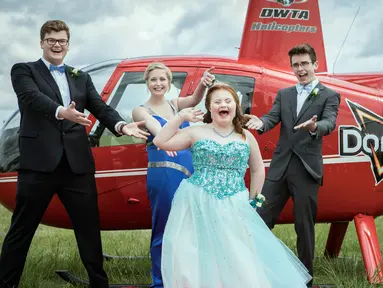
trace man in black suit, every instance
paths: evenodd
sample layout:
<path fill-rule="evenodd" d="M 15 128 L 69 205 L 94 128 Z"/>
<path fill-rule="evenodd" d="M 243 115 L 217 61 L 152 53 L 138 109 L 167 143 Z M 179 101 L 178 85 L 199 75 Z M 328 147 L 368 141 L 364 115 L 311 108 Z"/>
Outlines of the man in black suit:
<path fill-rule="evenodd" d="M 83 112 L 87 109 L 116 136 L 127 135 L 145 139 L 148 134 L 137 127 L 145 121 L 126 124 L 117 112 L 106 104 L 97 92 L 88 74 L 63 64 L 63 60 L 68 51 L 70 34 L 68 26 L 62 21 L 46 21 L 41 28 L 40 35 L 41 39 L 40 44 L 44 56 L 36 62 L 14 64 L 11 71 L 11 77 L 14 90 L 17 95 L 21 116 L 19 135 L 20 167 L 18 174 L 15 210 L 13 214 L 10 228 L 4 240 L 0 260 L 0 288 L 18 287 L 32 238 L 47 207 L 56 192 L 67 211 L 73 226 L 81 258 L 89 276 L 90 287 L 109 287 L 107 275 L 104 270 L 95 178 L 95 166 L 85 127 L 91 124 Z"/>
<path fill-rule="evenodd" d="M 259 118 L 253 115 L 246 115 L 250 119 L 245 125 L 250 129 L 256 129 L 261 134 L 270 130 L 280 123 L 280 137 L 273 155 L 262 192 L 266 198 L 266 203 L 258 212 L 270 229 L 273 228 L 288 199 L 292 197 L 294 204 L 294 222 L 297 235 L 297 249 L 299 258 L 313 277 L 313 265 L 315 241 L 315 231 L 314 227 L 316 219 L 318 190 L 322 182 L 323 161 L 322 156 L 322 143 L 323 137 L 329 134 L 335 129 L 340 101 L 340 94 L 322 85 L 315 76 L 315 70 L 318 66 L 315 50 L 308 44 L 303 44 L 292 48 L 288 53 L 293 71 L 299 82 L 297 85 L 279 91 L 269 113 Z M 312 286 L 312 280 L 307 286 Z"/>

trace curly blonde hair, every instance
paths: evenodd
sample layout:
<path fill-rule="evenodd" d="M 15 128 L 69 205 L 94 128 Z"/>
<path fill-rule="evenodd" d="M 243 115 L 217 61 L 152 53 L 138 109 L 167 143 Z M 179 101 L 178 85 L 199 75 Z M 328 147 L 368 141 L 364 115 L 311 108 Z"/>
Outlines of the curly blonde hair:
<path fill-rule="evenodd" d="M 243 127 L 245 120 L 240 106 L 239 99 L 239 98 L 234 88 L 229 85 L 225 83 L 220 82 L 220 83 L 215 84 L 211 87 L 208 89 L 206 97 L 205 106 L 207 110 L 203 118 L 203 122 L 206 123 L 211 123 L 212 121 L 210 109 L 212 95 L 215 91 L 222 90 L 228 91 L 232 96 L 236 105 L 236 114 L 232 121 L 232 122 L 234 126 L 235 132 L 241 134 L 244 139 L 246 139 L 246 136 L 244 130 L 243 132 Z"/>

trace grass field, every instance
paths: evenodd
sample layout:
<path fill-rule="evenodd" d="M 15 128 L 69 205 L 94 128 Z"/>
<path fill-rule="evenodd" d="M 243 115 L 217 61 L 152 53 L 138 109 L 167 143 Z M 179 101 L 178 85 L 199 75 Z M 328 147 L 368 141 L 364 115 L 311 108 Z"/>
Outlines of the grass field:
<path fill-rule="evenodd" d="M 37 231 L 28 256 L 20 288 L 33 288 L 74 287 L 65 283 L 55 274 L 54 270 L 69 270 L 86 279 L 86 273 L 79 257 L 73 231 L 54 228 L 41 225 Z M 380 287 L 376 285 L 369 285 L 366 279 L 359 246 L 353 223 L 350 223 L 342 249 L 340 258 L 329 261 L 322 257 L 329 228 L 328 224 L 317 224 L 316 229 L 316 238 L 315 283 L 326 284 L 332 283 L 341 288 L 353 288 Z M 104 252 L 111 255 L 138 256 L 145 256 L 144 259 L 130 260 L 119 259 L 105 262 L 105 268 L 112 283 L 150 284 L 150 273 L 149 247 L 150 231 L 128 231 L 102 232 L 102 236 Z M 295 233 L 292 225 L 278 225 L 274 230 L 275 234 L 285 242 L 295 252 Z M 9 226 L 11 213 L 0 205 L 0 242 L 1 244 Z M 383 241 L 383 217 L 379 217 L 376 221 L 380 241 Z"/>

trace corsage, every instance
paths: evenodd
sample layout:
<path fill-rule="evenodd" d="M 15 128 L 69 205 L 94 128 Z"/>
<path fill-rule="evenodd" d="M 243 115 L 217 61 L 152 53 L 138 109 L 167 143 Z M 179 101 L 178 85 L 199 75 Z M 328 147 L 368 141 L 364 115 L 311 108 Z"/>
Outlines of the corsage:
<path fill-rule="evenodd" d="M 265 196 L 259 193 L 260 194 L 257 194 L 255 199 L 251 199 L 249 200 L 249 204 L 254 208 L 258 207 L 262 207 L 262 206 L 266 199 L 265 200 Z"/>

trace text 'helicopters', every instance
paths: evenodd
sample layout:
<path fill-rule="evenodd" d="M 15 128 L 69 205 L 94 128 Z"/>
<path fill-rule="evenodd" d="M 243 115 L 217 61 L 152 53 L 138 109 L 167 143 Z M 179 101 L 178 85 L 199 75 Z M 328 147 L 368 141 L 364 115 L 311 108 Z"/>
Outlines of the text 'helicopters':
<path fill-rule="evenodd" d="M 231 84 L 240 96 L 243 113 L 261 116 L 269 111 L 279 89 L 295 85 L 297 80 L 292 73 L 287 51 L 297 44 L 308 43 L 315 48 L 319 62 L 318 77 L 323 84 L 340 93 L 341 102 L 335 131 L 323 139 L 324 184 L 319 190 L 317 223 L 332 223 L 325 252 L 326 256 L 337 257 L 349 222 L 354 219 L 369 282 L 383 282 L 383 270 L 373 276 L 382 261 L 374 218 L 383 214 L 383 116 L 383 73 L 343 74 L 328 74 L 327 69 L 318 0 L 250 0 L 248 7 L 238 58 L 203 56 L 189 56 L 149 57 L 109 61 L 89 66 L 82 70 L 90 74 L 103 99 L 130 123 L 132 109 L 149 99 L 143 75 L 147 65 L 154 61 L 161 61 L 173 71 L 173 83 L 167 98 L 184 97 L 193 93 L 203 72 L 214 65 L 214 74 L 217 80 Z M 98 193 L 101 230 L 151 229 L 151 212 L 146 190 L 147 156 L 145 143 L 132 137 L 116 137 L 92 116 L 88 115 L 93 124 L 88 130 L 89 139 L 96 164 L 96 177 Z M 15 207 L 15 201 L 18 160 L 18 134 L 20 115 L 17 110 L 4 125 L 0 140 L 0 203 L 12 211 Z M 55 195 L 43 218 L 42 223 L 54 227 L 71 228 L 70 220 L 59 199 Z M 269 165 L 279 137 L 279 127 L 260 136 L 255 135 L 259 143 L 266 169 Z M 292 201 L 289 201 L 279 219 L 278 224 L 293 223 Z M 246 174 L 246 185 L 250 179 Z"/>

